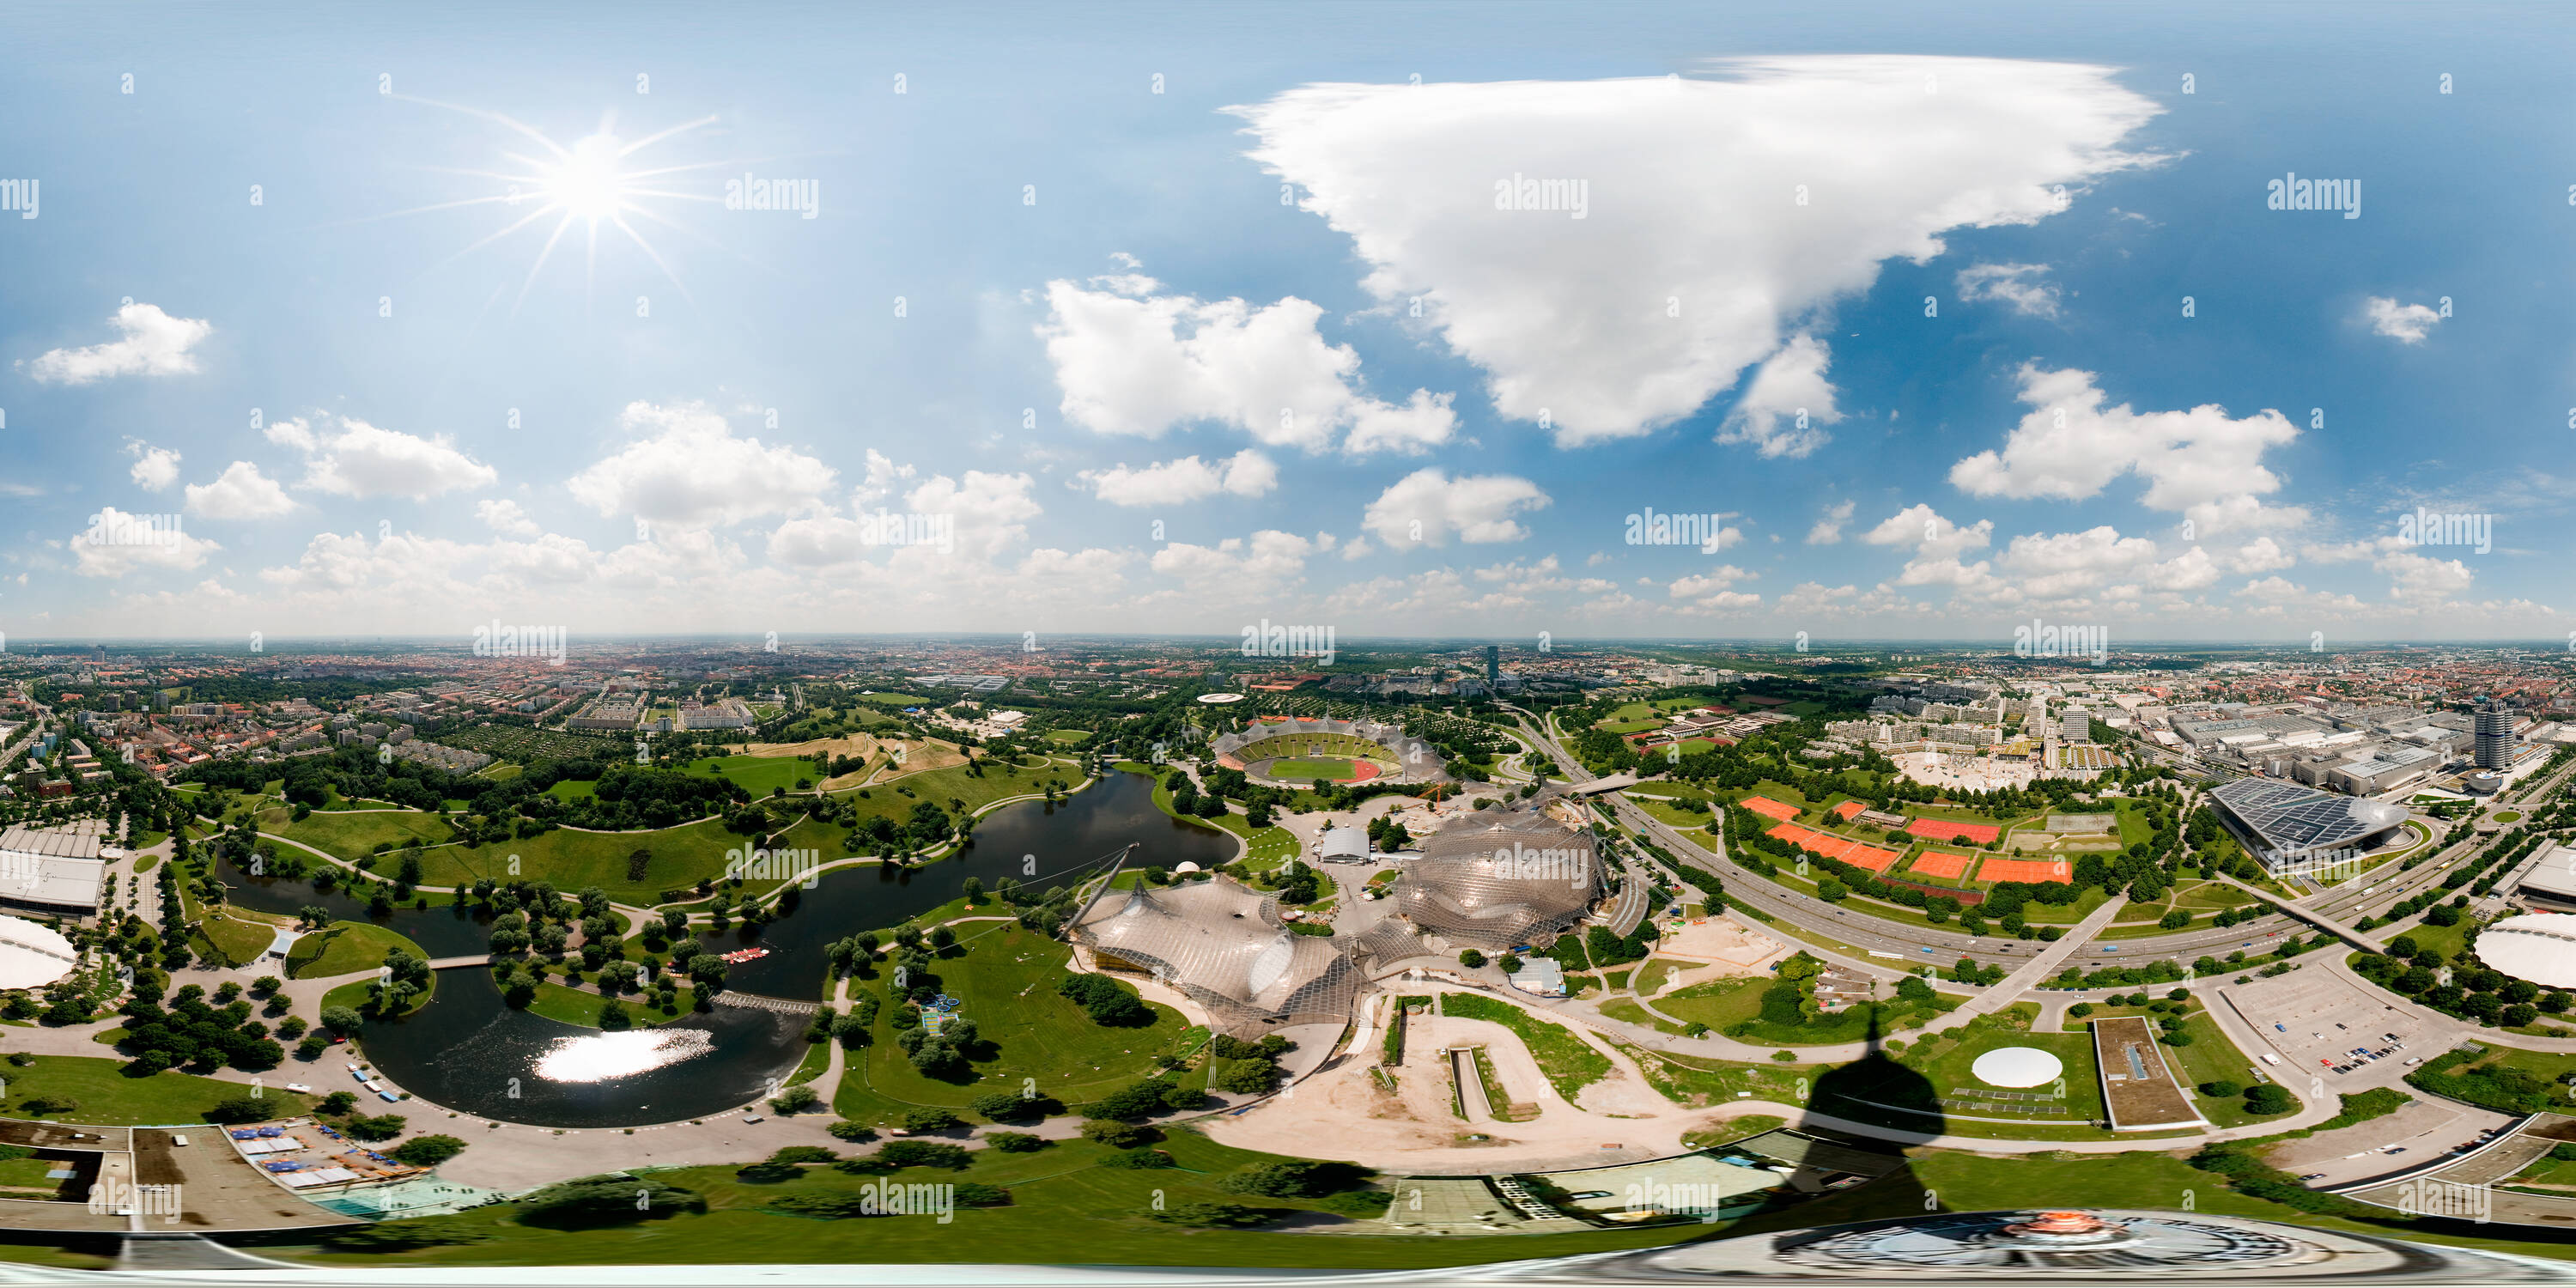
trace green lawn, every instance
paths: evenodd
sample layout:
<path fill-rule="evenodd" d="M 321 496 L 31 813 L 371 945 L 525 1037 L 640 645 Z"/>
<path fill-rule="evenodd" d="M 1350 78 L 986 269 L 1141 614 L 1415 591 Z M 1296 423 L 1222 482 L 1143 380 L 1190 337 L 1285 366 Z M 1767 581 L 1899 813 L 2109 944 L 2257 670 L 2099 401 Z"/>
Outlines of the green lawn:
<path fill-rule="evenodd" d="M 1093 735 L 1089 732 L 1077 729 L 1055 729 L 1046 731 L 1045 737 L 1057 743 L 1069 745 L 1083 743 Z"/>
<path fill-rule="evenodd" d="M 1516 1005 L 1483 996 L 1456 993 L 1443 995 L 1439 1002 L 1443 1015 L 1498 1022 L 1519 1037 L 1550 1082 L 1569 1103 L 1575 1100 L 1583 1088 L 1607 1076 L 1614 1068 L 1610 1060 L 1565 1027 L 1539 1018 Z"/>
<path fill-rule="evenodd" d="M 1190 1027 L 1175 1011 L 1148 1003 L 1155 1022 L 1134 1028 L 1103 1028 L 1055 990 L 1071 959 L 1067 946 L 1007 922 L 998 929 L 970 926 L 961 941 L 966 951 L 938 960 L 933 967 L 940 989 L 961 1001 L 960 1014 L 975 1020 L 984 1048 L 970 1052 L 970 1075 L 963 1081 L 934 1080 L 916 1071 L 896 1043 L 893 1002 L 881 1004 L 870 1047 L 850 1053 L 834 1108 L 846 1118 L 889 1123 L 910 1108 L 926 1105 L 960 1108 L 995 1089 L 1017 1090 L 1030 1078 L 1040 1092 L 1071 1105 L 1096 1099 L 1155 1071 L 1155 1057 L 1172 1048 Z M 872 990 L 883 1000 L 887 980 L 881 963 L 878 978 L 851 981 L 853 995 Z"/>
<path fill-rule="evenodd" d="M 476 847 L 444 846 L 424 853 L 425 884 L 436 886 L 469 884 L 478 879 L 546 879 L 565 892 L 596 884 L 617 901 L 648 906 L 660 901 L 660 891 L 692 886 L 702 878 L 723 875 L 726 850 L 746 848 L 749 839 L 714 820 L 701 821 L 658 831 L 588 832 L 558 829 L 533 838 L 506 840 Z M 779 848 L 816 848 L 825 862 L 843 855 L 840 831 L 803 819 L 787 830 Z M 638 849 L 650 852 L 642 880 L 628 880 L 629 857 Z M 746 881 L 746 888 L 764 891 L 779 882 Z M 512 872 L 511 857 L 519 858 L 518 871 Z"/>
<path fill-rule="evenodd" d="M 258 960 L 275 939 L 274 928 L 269 923 L 219 914 L 207 917 L 198 928 L 203 937 L 214 945 L 224 959 L 235 966 L 248 965 Z"/>
<path fill-rule="evenodd" d="M 1653 1001 L 1657 1010 L 1688 1023 L 1696 1022 L 1719 1032 L 1736 1023 L 1754 1019 L 1759 1013 L 1761 993 L 1775 981 L 1765 977 L 1749 977 L 1738 979 L 1720 979 L 1690 986 Z"/>
<path fill-rule="evenodd" d="M 261 813 L 259 826 L 264 833 L 283 836 L 351 862 L 373 852 L 378 844 L 390 843 L 398 849 L 417 842 L 428 846 L 445 842 L 454 834 L 444 821 L 432 815 L 414 811 L 351 813 L 314 813 L 301 822 L 289 822 L 289 812 L 272 808 Z"/>
<path fill-rule="evenodd" d="M 723 778 L 743 787 L 755 798 L 765 798 L 781 787 L 793 793 L 799 780 L 818 781 L 812 761 L 799 757 L 759 757 L 736 755 L 699 760 L 687 766 L 685 772 L 700 776 Z"/>
<path fill-rule="evenodd" d="M 29 1067 L 7 1066 L 5 1102 L 0 1102 L 0 1112 L 19 1117 L 49 1117 L 57 1120 L 106 1126 L 179 1123 L 197 1119 L 213 1104 L 249 1093 L 249 1086 L 169 1070 L 138 1079 L 121 1072 L 127 1062 L 116 1058 L 37 1055 Z M 78 1108 L 40 1116 L 26 1108 L 26 1102 L 38 1097 L 69 1098 Z M 305 1099 L 273 1088 L 264 1094 L 277 1103 L 280 1118 L 305 1111 Z"/>
<path fill-rule="evenodd" d="M 2057 1056 L 2063 1067 L 2063 1112 L 2033 1116 L 2040 1121 L 2069 1119 L 2088 1123 L 2101 1117 L 2103 1110 L 2089 1033 L 2033 1033 L 2028 1028 L 2037 1006 L 2020 1003 L 2001 1012 L 1980 1017 L 1957 1029 L 1911 1042 L 1893 1058 L 1902 1069 L 1882 1068 L 1875 1076 L 1865 1071 L 1829 1092 L 1820 1084 L 1819 1111 L 1917 1126 L 1932 1121 L 1922 1115 L 1873 1113 L 1857 1103 L 1834 1108 L 1836 1095 L 1883 1104 L 1931 1109 L 1933 1097 L 1956 1098 L 1963 1092 L 1990 1087 L 1971 1073 L 1977 1056 L 2004 1047 L 2034 1047 Z M 1981 1134 L 1984 1127 L 2002 1128 L 1999 1134 L 2012 1135 L 2017 1127 L 1954 1121 L 1951 1126 L 1962 1134 Z M 2006 1118 L 2002 1113 L 1951 1107 L 1946 1113 Z"/>
<path fill-rule="evenodd" d="M 1218 1187 L 1225 1174 L 1277 1157 L 1235 1150 L 1180 1128 L 1156 1145 L 1176 1160 L 1173 1168 L 1139 1171 L 1099 1166 L 1113 1151 L 1092 1142 L 1072 1139 L 1026 1155 L 979 1150 L 965 1172 L 906 1170 L 886 1178 L 893 1182 L 952 1184 L 964 1179 L 1004 1187 L 1012 1197 L 1010 1206 L 958 1210 L 951 1225 L 924 1219 L 811 1220 L 762 1212 L 761 1206 L 782 1193 L 852 1192 L 868 1179 L 815 1167 L 784 1183 L 754 1184 L 738 1180 L 731 1166 L 658 1170 L 653 1178 L 703 1194 L 711 1211 L 611 1229 L 563 1232 L 508 1225 L 511 1208 L 495 1206 L 440 1220 L 466 1222 L 493 1235 L 491 1241 L 400 1253 L 332 1254 L 267 1247 L 263 1253 L 354 1267 L 765 1262 L 843 1263 L 1012 1261 L 1038 1264 L 1423 1268 L 1654 1246 L 1698 1231 L 1606 1231 L 1559 1235 L 1426 1238 L 1415 1235 L 1192 1231 L 1139 1218 L 1159 1197 L 1166 1209 L 1192 1203 L 1231 1202 L 1292 1213 L 1329 1206 L 1326 1200 L 1246 1198 Z"/>
<path fill-rule="evenodd" d="M 2218 1127 L 2233 1127 L 2288 1115 L 2257 1116 L 2245 1111 L 2243 1096 L 2216 1098 L 2201 1095 L 2196 1088 L 2204 1083 L 2222 1080 L 2246 1087 L 2255 1083 L 2254 1062 L 2231 1043 L 2206 1011 L 2196 1010 L 2186 1017 L 2185 1032 L 2194 1040 L 2184 1047 L 2163 1047 L 2166 1060 L 2175 1064 L 2175 1076 L 2193 1089 L 2189 1095 L 2195 1108 Z M 2283 1082 L 2283 1089 L 2291 1092 L 2294 1103 L 2303 1099 L 2295 1088 Z"/>
<path fill-rule="evenodd" d="M 595 798 L 596 780 L 559 780 L 545 790 L 547 794 L 559 800 L 568 802 Z"/>
<path fill-rule="evenodd" d="M 320 978 L 363 971 L 373 971 L 382 966 L 387 954 L 397 948 L 425 959 L 429 956 L 417 943 L 387 928 L 365 923 L 339 921 L 300 937 L 289 950 L 287 975 L 295 979 Z"/>
<path fill-rule="evenodd" d="M 1338 782 L 1350 780 L 1356 773 L 1356 762 L 1347 759 L 1318 757 L 1274 760 L 1270 766 L 1269 777 L 1283 781 L 1305 782 L 1320 778 Z"/>
<path fill-rule="evenodd" d="M 552 982 L 537 985 L 536 995 L 527 1010 L 564 1023 L 594 1029 L 602 1027 L 598 1019 L 610 999 L 593 990 L 575 988 Z M 695 1014 L 690 990 L 682 989 L 677 998 L 674 1013 L 667 1015 L 633 995 L 621 998 L 634 1027 L 666 1024 Z"/>

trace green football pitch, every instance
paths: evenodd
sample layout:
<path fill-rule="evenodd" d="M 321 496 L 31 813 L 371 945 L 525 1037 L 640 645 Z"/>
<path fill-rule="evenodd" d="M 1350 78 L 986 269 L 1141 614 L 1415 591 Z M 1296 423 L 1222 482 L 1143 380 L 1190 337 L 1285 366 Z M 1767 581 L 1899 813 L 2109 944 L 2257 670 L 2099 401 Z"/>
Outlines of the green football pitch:
<path fill-rule="evenodd" d="M 1268 767 L 1268 776 L 1282 781 L 1297 782 L 1323 778 L 1338 782 L 1351 780 L 1359 771 L 1353 761 L 1346 759 L 1301 758 L 1274 760 Z"/>

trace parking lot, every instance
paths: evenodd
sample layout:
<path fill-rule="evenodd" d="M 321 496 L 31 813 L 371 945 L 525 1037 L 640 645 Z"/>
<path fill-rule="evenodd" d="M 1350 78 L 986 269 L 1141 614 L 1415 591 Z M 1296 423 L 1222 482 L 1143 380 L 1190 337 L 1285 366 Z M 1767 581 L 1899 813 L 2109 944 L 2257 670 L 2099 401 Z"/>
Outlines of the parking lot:
<path fill-rule="evenodd" d="M 2279 1064 L 2261 1060 L 2262 1052 L 2248 1052 L 2260 1062 L 2259 1071 L 2303 1096 L 2354 1092 L 2369 1086 L 2398 1084 L 2410 1063 L 2437 1056 L 2457 1039 L 2454 1031 L 2426 1033 L 2410 1014 L 2378 1000 L 2339 976 L 2324 969 L 2304 969 L 2222 990 L 2225 1000 L 2278 1058 Z"/>

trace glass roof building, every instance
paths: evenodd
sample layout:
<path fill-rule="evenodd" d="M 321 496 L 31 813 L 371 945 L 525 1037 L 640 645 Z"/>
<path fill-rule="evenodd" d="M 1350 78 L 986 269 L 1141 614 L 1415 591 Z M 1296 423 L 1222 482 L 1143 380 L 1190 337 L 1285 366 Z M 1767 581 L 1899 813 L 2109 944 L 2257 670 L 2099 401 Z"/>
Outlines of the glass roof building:
<path fill-rule="evenodd" d="M 2269 867 L 2312 859 L 2324 851 L 2370 849 L 2405 821 L 2407 810 L 2394 803 L 2332 794 L 2274 780 L 2247 777 L 2217 787 L 2208 794 L 2221 820 L 2254 857 Z"/>

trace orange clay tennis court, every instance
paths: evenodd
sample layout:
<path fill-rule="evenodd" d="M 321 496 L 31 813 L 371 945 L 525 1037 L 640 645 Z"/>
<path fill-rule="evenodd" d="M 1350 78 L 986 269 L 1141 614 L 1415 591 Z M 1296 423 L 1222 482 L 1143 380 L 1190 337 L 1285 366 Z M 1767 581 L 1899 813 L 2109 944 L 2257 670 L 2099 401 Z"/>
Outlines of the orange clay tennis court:
<path fill-rule="evenodd" d="M 1795 819 L 1799 812 L 1797 808 L 1773 799 L 1757 795 L 1744 798 L 1740 803 L 1746 809 L 1765 816 L 1784 821 Z"/>
<path fill-rule="evenodd" d="M 2039 860 L 1992 858 L 1986 860 L 1980 872 L 1980 879 L 1990 882 L 2008 881 L 2030 883 L 2071 882 L 2071 865 L 2063 860 Z"/>
<path fill-rule="evenodd" d="M 1862 802 L 1847 800 L 1834 807 L 1833 812 L 1847 822 L 1856 816 L 1866 808 Z"/>
<path fill-rule="evenodd" d="M 1769 830 L 1767 834 L 1822 855 L 1877 873 L 1885 873 L 1901 857 L 1901 853 L 1860 843 L 1791 823 L 1783 823 Z"/>
<path fill-rule="evenodd" d="M 1918 857 L 1907 871 L 1933 878 L 1956 879 L 1965 875 L 1975 856 L 1959 853 L 1928 851 Z"/>
<path fill-rule="evenodd" d="M 1905 829 L 1908 833 L 1927 840 L 1956 842 L 1961 841 L 1980 845 L 1996 840 L 2001 833 L 1997 825 L 1973 824 L 1917 817 L 1910 819 Z"/>

